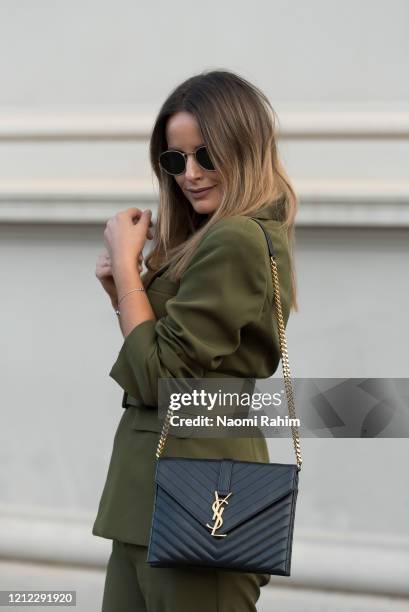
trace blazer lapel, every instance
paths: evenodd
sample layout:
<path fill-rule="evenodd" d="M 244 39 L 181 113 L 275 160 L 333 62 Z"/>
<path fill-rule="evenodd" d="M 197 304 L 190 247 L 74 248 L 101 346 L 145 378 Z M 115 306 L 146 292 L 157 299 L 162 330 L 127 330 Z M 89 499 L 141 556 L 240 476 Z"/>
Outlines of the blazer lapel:
<path fill-rule="evenodd" d="M 149 287 L 157 276 L 161 274 L 169 267 L 170 263 L 171 262 L 167 262 L 157 269 L 146 281 L 146 282 L 142 279 L 145 290 L 149 288 Z"/>

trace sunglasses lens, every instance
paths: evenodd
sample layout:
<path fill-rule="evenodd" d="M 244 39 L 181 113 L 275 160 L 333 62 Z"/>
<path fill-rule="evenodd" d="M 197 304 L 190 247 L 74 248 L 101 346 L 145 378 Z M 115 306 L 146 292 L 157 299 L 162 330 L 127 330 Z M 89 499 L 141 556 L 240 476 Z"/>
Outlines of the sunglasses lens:
<path fill-rule="evenodd" d="M 209 170 L 215 170 L 215 168 L 210 157 L 208 153 L 207 147 L 204 146 L 197 149 L 196 154 L 196 158 L 198 162 L 204 169 Z"/>
<path fill-rule="evenodd" d="M 161 166 L 167 173 L 175 175 L 183 173 L 185 169 L 185 159 L 182 153 L 175 151 L 165 151 L 160 155 L 159 160 Z"/>

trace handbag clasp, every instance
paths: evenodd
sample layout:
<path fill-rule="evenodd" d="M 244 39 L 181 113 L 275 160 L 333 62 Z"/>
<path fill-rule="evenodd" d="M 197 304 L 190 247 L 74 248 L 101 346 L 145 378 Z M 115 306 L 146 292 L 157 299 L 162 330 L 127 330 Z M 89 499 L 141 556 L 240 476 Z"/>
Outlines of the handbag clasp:
<path fill-rule="evenodd" d="M 227 499 L 232 495 L 231 491 L 227 496 L 219 498 L 217 489 L 214 493 L 215 493 L 215 499 L 212 504 L 213 515 L 211 519 L 215 521 L 214 525 L 210 525 L 206 522 L 206 526 L 212 530 L 211 535 L 217 537 L 224 537 L 228 534 L 219 534 L 215 531 L 220 528 L 223 524 L 223 520 L 222 515 L 225 508 L 224 504 L 228 504 Z"/>

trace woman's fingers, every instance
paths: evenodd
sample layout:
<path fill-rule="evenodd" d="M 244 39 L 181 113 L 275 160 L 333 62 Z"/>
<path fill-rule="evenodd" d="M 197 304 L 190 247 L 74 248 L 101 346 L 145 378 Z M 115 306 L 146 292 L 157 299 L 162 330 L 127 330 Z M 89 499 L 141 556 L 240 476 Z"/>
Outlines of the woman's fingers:
<path fill-rule="evenodd" d="M 110 256 L 108 252 L 104 250 L 104 251 L 98 254 L 97 259 L 97 263 L 99 263 L 101 265 L 105 265 L 108 263 L 110 263 Z"/>
<path fill-rule="evenodd" d="M 111 263 L 109 252 L 106 249 L 98 254 L 97 258 L 95 274 L 96 274 L 97 278 L 104 278 L 112 276 Z"/>
<path fill-rule="evenodd" d="M 98 254 L 97 258 L 96 271 L 96 275 L 99 277 L 106 277 L 112 275 L 111 263 L 111 259 L 108 251 L 104 249 L 104 251 Z M 141 251 L 138 256 L 138 269 L 141 273 L 143 269 L 143 263 L 144 257 Z"/>

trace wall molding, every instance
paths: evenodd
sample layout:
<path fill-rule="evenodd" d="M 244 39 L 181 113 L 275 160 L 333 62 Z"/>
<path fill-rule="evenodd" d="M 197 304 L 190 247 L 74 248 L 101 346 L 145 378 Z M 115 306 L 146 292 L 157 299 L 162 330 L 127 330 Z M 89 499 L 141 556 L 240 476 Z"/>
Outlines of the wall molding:
<path fill-rule="evenodd" d="M 105 223 L 107 218 L 122 208 L 134 206 L 151 208 L 155 218 L 157 209 L 158 194 L 151 181 L 21 181 L 14 183 L 4 181 L 0 183 L 0 223 L 57 223 L 96 224 Z M 297 226 L 320 227 L 336 227 L 340 226 L 405 228 L 409 227 L 409 182 L 353 181 L 294 181 L 299 199 L 299 210 L 296 222 Z"/>
<path fill-rule="evenodd" d="M 300 587 L 399 596 L 409 597 L 409 537 L 368 533 L 308 531 L 298 528 L 294 539 L 293 548 L 291 587 Z M 3 507 L 0 513 L 0 560 L 29 561 L 77 566 L 105 567 L 112 541 L 91 535 L 94 515 L 61 513 L 48 509 L 42 511 Z M 276 576 L 273 583 L 288 586 L 288 579 Z"/>
<path fill-rule="evenodd" d="M 94 224 L 104 223 L 109 216 L 125 206 L 151 207 L 155 215 L 158 197 L 153 182 L 148 180 L 89 181 L 85 180 L 32 180 L 23 179 L 14 183 L 7 180 L 0 181 L 0 223 L 63 223 Z M 409 227 L 409 181 L 405 180 L 293 180 L 300 199 L 300 207 L 296 222 L 298 226 L 315 227 L 381 227 L 396 228 Z M 104 111 L 98 107 L 81 110 L 0 109 L 0 146 L 7 147 L 7 143 L 85 141 L 123 141 L 144 142 L 148 141 L 155 116 L 154 112 L 132 112 L 127 108 Z M 284 110 L 279 113 L 279 136 L 284 139 L 400 139 L 409 139 L 409 108 L 397 106 L 378 111 L 362 108 L 342 111 L 323 109 Z"/>
<path fill-rule="evenodd" d="M 103 140 L 114 141 L 121 140 L 146 141 L 149 137 L 156 114 L 152 112 L 135 112 L 116 110 L 106 112 L 97 107 L 86 111 L 58 111 L 52 108 L 48 111 L 31 109 L 21 110 L 0 110 L 0 142 L 15 141 L 82 141 Z M 409 109 L 399 107 L 386 110 L 361 109 L 357 110 L 329 110 L 324 108 L 320 110 L 283 110 L 278 112 L 278 137 L 286 139 L 358 138 L 397 139 L 409 137 Z"/>

